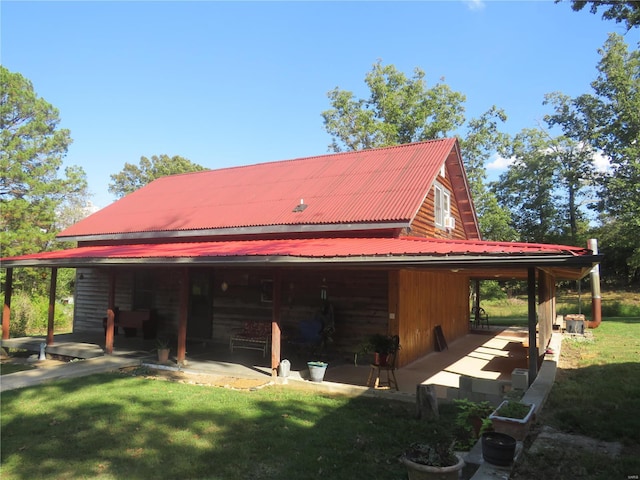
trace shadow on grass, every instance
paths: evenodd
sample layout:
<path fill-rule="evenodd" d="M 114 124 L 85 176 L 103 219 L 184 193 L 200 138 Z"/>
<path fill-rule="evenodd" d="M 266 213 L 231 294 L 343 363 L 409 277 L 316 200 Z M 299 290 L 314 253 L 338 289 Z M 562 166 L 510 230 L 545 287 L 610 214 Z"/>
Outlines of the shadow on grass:
<path fill-rule="evenodd" d="M 414 417 L 415 406 L 406 403 L 367 397 L 352 398 L 318 395 L 283 387 L 269 387 L 256 391 L 236 391 L 151 380 L 114 374 L 104 374 L 2 393 L 2 452 L 3 480 L 42 478 L 125 478 L 130 479 L 183 478 L 240 479 L 285 478 L 308 479 L 325 477 L 334 479 L 371 478 L 382 479 L 405 478 L 406 473 L 397 458 L 409 443 L 420 440 L 426 427 Z"/>

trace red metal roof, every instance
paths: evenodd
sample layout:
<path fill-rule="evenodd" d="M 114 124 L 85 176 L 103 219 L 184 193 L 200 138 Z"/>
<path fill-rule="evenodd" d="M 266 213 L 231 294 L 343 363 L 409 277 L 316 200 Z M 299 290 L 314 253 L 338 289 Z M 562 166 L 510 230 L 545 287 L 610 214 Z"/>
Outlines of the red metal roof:
<path fill-rule="evenodd" d="M 443 139 L 405 145 L 215 170 L 160 178 L 63 231 L 59 236 L 80 239 L 87 236 L 110 235 L 144 232 L 189 231 L 266 226 L 350 224 L 367 223 L 409 223 L 420 207 L 440 167 L 456 144 L 456 139 Z M 302 199 L 306 207 L 303 211 L 293 212 Z"/>
<path fill-rule="evenodd" d="M 510 257 L 515 259 L 519 256 L 554 256 L 579 257 L 592 255 L 591 251 L 583 248 L 560 245 L 535 244 L 508 242 L 493 242 L 473 240 L 449 240 L 408 237 L 395 238 L 334 238 L 201 242 L 77 247 L 72 249 L 40 253 L 2 259 L 3 267 L 35 265 L 45 266 L 66 264 L 74 266 L 96 262 L 127 263 L 136 259 L 147 260 L 156 259 L 173 260 L 214 259 L 221 260 L 242 257 L 251 257 L 266 262 L 280 257 L 313 259 L 364 258 L 394 258 L 406 256 L 444 257 L 451 256 L 462 257 L 473 256 Z"/>

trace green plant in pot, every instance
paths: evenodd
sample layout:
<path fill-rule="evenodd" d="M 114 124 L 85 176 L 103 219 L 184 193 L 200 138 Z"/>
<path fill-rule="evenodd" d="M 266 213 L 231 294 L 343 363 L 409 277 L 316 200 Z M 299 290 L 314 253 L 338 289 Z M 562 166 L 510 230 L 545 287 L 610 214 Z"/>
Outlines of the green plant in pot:
<path fill-rule="evenodd" d="M 535 404 L 526 404 L 519 401 L 511 400 L 504 400 L 489 417 L 492 423 L 493 429 L 497 432 L 503 433 L 511 436 L 517 440 L 524 440 L 528 434 L 530 426 L 532 422 L 535 409 Z"/>
<path fill-rule="evenodd" d="M 457 407 L 456 424 L 460 432 L 460 437 L 466 439 L 467 444 L 461 445 L 458 440 L 458 447 L 463 450 L 473 447 L 473 446 L 484 430 L 486 430 L 491 423 L 488 418 L 495 408 L 488 401 L 476 402 L 466 399 L 457 399 L 453 401 Z"/>
<path fill-rule="evenodd" d="M 374 363 L 383 366 L 387 364 L 387 358 L 390 353 L 394 353 L 401 348 L 396 337 L 384 334 L 377 333 L 369 337 L 368 341 L 363 348 L 363 353 L 373 352 L 375 356 Z"/>
<path fill-rule="evenodd" d="M 156 348 L 158 355 L 158 363 L 164 363 L 168 362 L 170 350 L 169 344 L 169 340 L 159 336 L 156 340 Z"/>
<path fill-rule="evenodd" d="M 463 459 L 453 451 L 455 442 L 450 425 L 446 425 L 440 420 L 430 421 L 423 441 L 412 443 L 406 451 L 401 455 L 400 460 L 407 468 L 409 480 L 447 479 L 454 480 L 459 479 L 459 473 L 465 464 Z"/>

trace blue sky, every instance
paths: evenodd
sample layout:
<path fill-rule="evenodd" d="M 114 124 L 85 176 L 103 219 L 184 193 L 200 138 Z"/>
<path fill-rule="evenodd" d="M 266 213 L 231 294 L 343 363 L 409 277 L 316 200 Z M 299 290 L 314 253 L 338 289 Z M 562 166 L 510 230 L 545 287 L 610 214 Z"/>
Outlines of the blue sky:
<path fill-rule="evenodd" d="M 548 109 L 542 103 L 544 94 L 557 90 L 572 96 L 590 92 L 589 84 L 596 78 L 597 51 L 612 30 L 624 34 L 623 27 L 585 11 L 573 13 L 568 2 L 526 1 L 288 2 L 148 2 L 80 2 L 1 2 L 1 63 L 31 80 L 37 93 L 60 110 L 61 126 L 70 129 L 73 141 L 64 163 L 82 166 L 87 174 L 93 202 L 102 208 L 114 200 L 107 190 L 110 175 L 119 172 L 126 162 L 137 164 L 141 156 L 180 155 L 209 169 L 324 154 L 331 140 L 323 127 L 321 112 L 329 108 L 327 92 L 338 86 L 364 98 L 369 94 L 363 79 L 378 59 L 410 75 L 416 66 L 425 71 L 429 86 L 442 80 L 466 96 L 467 119 L 478 116 L 494 104 L 505 109 L 510 119 L 504 129 L 510 133 L 536 126 Z M 627 34 L 627 44 L 637 43 L 638 32 Z"/>

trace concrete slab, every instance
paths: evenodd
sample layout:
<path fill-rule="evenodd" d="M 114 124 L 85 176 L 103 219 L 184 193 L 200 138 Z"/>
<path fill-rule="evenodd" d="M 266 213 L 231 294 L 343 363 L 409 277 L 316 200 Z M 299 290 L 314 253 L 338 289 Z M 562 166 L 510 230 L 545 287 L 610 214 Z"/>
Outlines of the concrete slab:
<path fill-rule="evenodd" d="M 116 356 L 103 356 L 95 358 L 74 362 L 67 363 L 55 367 L 47 368 L 38 368 L 30 370 L 18 372 L 1 376 L 0 381 L 0 392 L 37 385 L 48 381 L 85 376 L 97 373 L 102 373 L 110 371 L 114 371 L 122 368 L 140 365 L 140 359 L 131 358 Z"/>

